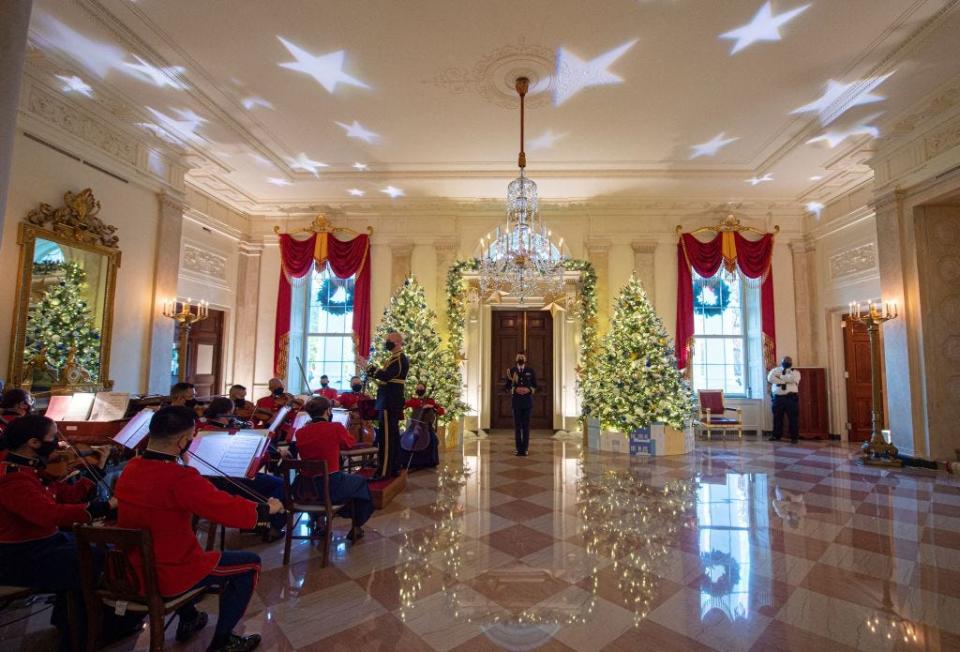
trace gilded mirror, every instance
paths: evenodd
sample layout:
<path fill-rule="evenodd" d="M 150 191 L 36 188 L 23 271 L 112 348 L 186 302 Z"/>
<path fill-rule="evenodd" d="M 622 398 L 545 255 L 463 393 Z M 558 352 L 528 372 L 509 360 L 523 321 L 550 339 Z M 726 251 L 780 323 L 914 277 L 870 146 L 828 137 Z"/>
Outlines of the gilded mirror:
<path fill-rule="evenodd" d="M 115 227 L 103 223 L 98 216 L 100 205 L 89 188 L 79 193 L 66 192 L 63 206 L 56 208 L 44 203 L 29 213 L 19 229 L 20 258 L 19 277 L 9 375 L 13 385 L 19 385 L 38 395 L 61 390 L 97 390 L 110 388 L 109 367 L 114 295 L 120 256 Z"/>

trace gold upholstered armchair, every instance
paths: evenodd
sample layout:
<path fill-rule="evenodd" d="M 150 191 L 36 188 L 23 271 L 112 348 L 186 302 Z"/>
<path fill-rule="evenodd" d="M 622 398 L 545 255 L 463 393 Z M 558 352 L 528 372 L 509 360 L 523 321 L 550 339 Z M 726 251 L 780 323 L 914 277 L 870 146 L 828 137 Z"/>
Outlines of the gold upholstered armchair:
<path fill-rule="evenodd" d="M 726 432 L 733 430 L 741 441 L 743 436 L 743 417 L 741 408 L 726 407 L 724 401 L 724 390 L 698 390 L 700 423 L 704 439 L 710 439 L 713 431 L 720 431 L 726 439 Z M 734 413 L 734 417 L 726 416 L 730 412 Z"/>

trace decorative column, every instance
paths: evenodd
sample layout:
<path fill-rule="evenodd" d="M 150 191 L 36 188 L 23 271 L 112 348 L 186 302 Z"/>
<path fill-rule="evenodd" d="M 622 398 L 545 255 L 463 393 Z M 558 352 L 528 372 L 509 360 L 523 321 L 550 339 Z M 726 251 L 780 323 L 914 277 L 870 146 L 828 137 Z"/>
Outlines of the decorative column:
<path fill-rule="evenodd" d="M 259 310 L 259 300 L 260 278 L 263 244 L 240 241 L 239 246 L 239 253 L 237 277 L 237 293 L 235 321 L 235 342 L 233 383 L 245 386 L 252 394 L 255 376 L 255 369 L 257 330 Z"/>
<path fill-rule="evenodd" d="M 792 255 L 795 296 L 795 316 L 797 327 L 797 347 L 796 356 L 799 366 L 820 366 L 819 353 L 816 347 L 819 317 L 817 307 L 817 284 L 815 276 L 815 242 L 810 238 L 789 242 Z"/>
<path fill-rule="evenodd" d="M 657 246 L 657 241 L 634 241 L 630 243 L 634 253 L 634 265 L 633 270 L 636 276 L 641 282 L 652 305 L 656 305 L 655 300 L 655 254 Z"/>
<path fill-rule="evenodd" d="M 402 242 L 391 244 L 391 294 L 402 285 L 411 272 L 411 263 L 413 248 L 413 244 L 408 242 Z"/>
<path fill-rule="evenodd" d="M 611 244 L 609 240 L 590 239 L 585 244 L 585 249 L 589 260 L 593 266 L 597 276 L 598 333 L 602 334 L 606 332 L 611 311 L 609 292 L 609 252 Z"/>
<path fill-rule="evenodd" d="M 447 322 L 447 295 L 446 291 L 447 275 L 450 267 L 455 260 L 459 245 L 454 241 L 438 241 L 434 243 L 437 260 L 437 293 L 438 299 L 437 303 L 438 329 L 443 336 L 448 335 Z"/>
<path fill-rule="evenodd" d="M 0 4 L 0 244 L 2 238 L 9 180 L 12 166 L 13 145 L 16 133 L 18 107 L 29 21 L 32 7 L 32 0 L 7 0 Z"/>
<path fill-rule="evenodd" d="M 164 193 L 158 193 L 159 215 L 156 237 L 156 249 L 154 275 L 153 298 L 147 392 L 167 395 L 170 388 L 170 380 L 173 342 L 175 325 L 173 320 L 163 317 L 164 300 L 177 297 L 184 204 L 181 199 Z"/>

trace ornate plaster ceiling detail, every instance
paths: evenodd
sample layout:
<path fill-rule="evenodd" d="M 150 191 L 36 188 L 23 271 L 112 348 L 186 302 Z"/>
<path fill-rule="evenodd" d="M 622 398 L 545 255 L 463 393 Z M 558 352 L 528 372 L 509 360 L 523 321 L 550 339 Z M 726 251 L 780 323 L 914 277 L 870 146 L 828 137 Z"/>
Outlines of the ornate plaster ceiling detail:
<path fill-rule="evenodd" d="M 437 71 L 431 78 L 423 80 L 422 83 L 446 89 L 450 93 L 458 95 L 472 92 L 477 94 L 484 100 L 502 108 L 515 109 L 518 104 L 514 80 L 525 75 L 530 81 L 530 87 L 542 91 L 528 95 L 525 106 L 532 108 L 549 105 L 551 97 L 548 86 L 555 67 L 555 52 L 550 48 L 540 45 L 528 44 L 523 36 L 516 43 L 505 45 L 492 51 L 480 59 L 471 67 L 450 67 Z"/>

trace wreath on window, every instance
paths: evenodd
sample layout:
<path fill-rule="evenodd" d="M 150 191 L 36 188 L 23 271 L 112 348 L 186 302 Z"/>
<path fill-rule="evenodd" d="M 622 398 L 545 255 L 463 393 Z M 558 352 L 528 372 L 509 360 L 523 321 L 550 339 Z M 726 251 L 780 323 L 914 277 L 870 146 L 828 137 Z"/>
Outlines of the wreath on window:
<path fill-rule="evenodd" d="M 322 310 L 332 315 L 343 315 L 353 310 L 354 292 L 354 287 L 350 280 L 327 277 L 322 283 L 317 294 L 317 301 Z"/>
<path fill-rule="evenodd" d="M 727 281 L 719 277 L 697 278 L 694 282 L 693 292 L 694 298 L 694 311 L 702 313 L 706 317 L 720 316 L 729 305 L 732 291 Z"/>
<path fill-rule="evenodd" d="M 715 597 L 721 597 L 730 593 L 739 581 L 740 577 L 739 563 L 728 553 L 716 550 L 701 554 L 701 561 L 704 571 L 700 583 L 701 590 Z"/>

